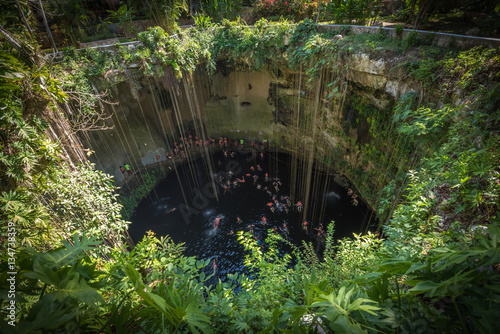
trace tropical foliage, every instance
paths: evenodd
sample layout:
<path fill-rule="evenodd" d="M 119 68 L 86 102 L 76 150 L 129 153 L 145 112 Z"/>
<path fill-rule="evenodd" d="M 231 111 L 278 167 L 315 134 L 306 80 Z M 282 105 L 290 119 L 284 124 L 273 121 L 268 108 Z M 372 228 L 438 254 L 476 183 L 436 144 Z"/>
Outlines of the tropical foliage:
<path fill-rule="evenodd" d="M 381 1 L 361 0 L 332 0 L 327 3 L 325 18 L 339 24 L 345 24 L 370 25 L 378 18 Z"/>
<path fill-rule="evenodd" d="M 498 50 L 477 48 L 445 52 L 423 40 L 389 39 L 382 35 L 345 35 L 342 40 L 332 39 L 333 33 L 319 33 L 316 25 L 308 20 L 294 27 L 283 21 L 269 25 L 264 19 L 251 28 L 229 20 L 213 29 L 184 31 L 173 37 L 156 27 L 140 35 L 142 46 L 132 49 L 117 46 L 113 53 L 71 50 L 58 67 L 50 67 L 28 51 L 32 47 L 15 34 L 24 48 L 1 53 L 0 139 L 2 247 L 0 289 L 2 331 L 27 333 L 206 332 L 234 333 L 251 332 L 395 332 L 498 332 L 497 316 L 500 304 L 499 271 L 500 222 L 498 217 L 500 184 L 498 165 L 499 123 Z M 179 78 L 203 63 L 213 72 L 221 60 L 242 64 L 248 69 L 263 69 L 283 63 L 307 76 L 308 92 L 321 83 L 325 109 L 340 104 L 357 114 L 340 129 L 327 129 L 345 135 L 344 149 L 356 150 L 362 167 L 350 165 L 332 153 L 335 167 L 349 175 L 379 211 L 383 224 L 378 234 L 369 233 L 335 241 L 334 223 L 328 226 L 324 252 L 317 252 L 313 244 L 304 244 L 289 254 L 279 254 L 277 244 L 287 242 L 270 230 L 264 245 L 242 232 L 237 235 L 247 254 L 245 261 L 247 273 L 235 273 L 218 282 L 209 261 L 183 256 L 183 246 L 150 233 L 132 249 L 126 249 L 126 223 L 121 216 L 111 177 L 94 170 L 93 166 L 66 153 L 70 146 L 50 141 L 45 130 L 55 128 L 68 100 L 67 89 L 89 89 L 88 83 L 106 78 L 110 71 L 124 71 L 128 64 L 139 64 L 147 76 L 176 74 Z M 398 71 L 446 98 L 438 107 L 410 92 L 383 111 L 355 95 L 345 98 L 345 60 L 361 52 L 373 57 L 385 54 L 404 56 L 409 60 Z M 360 123 L 368 136 L 354 141 L 347 134 Z M 15 311 L 12 320 L 10 311 L 11 273 L 15 276 Z M 452 97 L 457 88 L 468 93 L 458 105 Z M 130 207 L 147 191 L 145 187 L 132 196 Z M 9 238 L 15 225 L 15 247 Z M 92 112 L 91 100 L 84 112 Z M 156 180 L 151 178 L 145 186 L 150 187 Z M 439 78 L 433 78 L 435 72 L 443 73 Z"/>
<path fill-rule="evenodd" d="M 311 18 L 317 7 L 316 3 L 304 0 L 262 0 L 256 2 L 253 8 L 254 14 L 255 16 L 268 19 L 276 19 L 281 17 L 299 21 L 306 18 Z"/>

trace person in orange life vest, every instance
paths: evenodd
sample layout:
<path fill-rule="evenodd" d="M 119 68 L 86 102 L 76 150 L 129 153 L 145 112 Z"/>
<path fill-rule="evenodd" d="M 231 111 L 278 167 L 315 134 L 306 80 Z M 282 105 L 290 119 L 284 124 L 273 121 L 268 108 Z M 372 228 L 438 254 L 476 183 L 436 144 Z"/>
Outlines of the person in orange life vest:
<path fill-rule="evenodd" d="M 267 203 L 267 205 L 273 213 L 275 212 L 275 208 L 273 207 L 273 203 L 271 202 L 269 203 Z"/>
<path fill-rule="evenodd" d="M 262 225 L 267 225 L 267 218 L 264 216 L 263 215 L 261 222 Z"/>
<path fill-rule="evenodd" d="M 301 212 L 302 210 L 302 205 L 301 201 L 297 201 L 299 202 L 296 204 L 298 212 Z"/>

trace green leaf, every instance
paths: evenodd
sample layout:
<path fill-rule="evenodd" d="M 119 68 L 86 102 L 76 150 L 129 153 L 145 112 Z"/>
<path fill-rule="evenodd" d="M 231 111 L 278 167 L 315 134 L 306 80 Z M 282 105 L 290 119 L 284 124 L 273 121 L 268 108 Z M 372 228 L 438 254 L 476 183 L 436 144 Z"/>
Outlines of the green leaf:
<path fill-rule="evenodd" d="M 95 288 L 90 287 L 84 279 L 80 275 L 75 273 L 74 275 L 67 276 L 61 283 L 61 285 L 58 290 L 52 293 L 55 298 L 63 301 L 67 298 L 73 298 L 88 305 L 93 308 L 97 311 L 98 309 L 96 303 L 99 302 L 103 302 L 102 298 Z"/>
<path fill-rule="evenodd" d="M 436 289 L 440 287 L 441 285 L 440 283 L 436 283 L 431 281 L 424 281 L 417 283 L 417 285 L 408 291 L 414 294 L 418 294 L 428 292 L 430 292 L 433 296 L 436 290 Z"/>
<path fill-rule="evenodd" d="M 89 238 L 88 240 L 84 234 L 81 241 L 80 241 L 77 233 L 75 233 L 73 237 L 73 246 L 68 241 L 64 240 L 63 242 L 64 248 L 52 252 L 46 253 L 38 253 L 31 248 L 27 250 L 32 253 L 36 263 L 37 260 L 44 265 L 46 269 L 58 269 L 64 266 L 75 263 L 79 257 L 84 251 L 89 250 L 94 246 L 100 244 L 100 242 L 96 241 L 95 238 Z"/>
<path fill-rule="evenodd" d="M 410 267 L 405 273 L 405 275 L 407 275 L 413 272 L 421 269 L 429 267 L 428 266 L 428 264 L 424 263 L 413 263 Z"/>

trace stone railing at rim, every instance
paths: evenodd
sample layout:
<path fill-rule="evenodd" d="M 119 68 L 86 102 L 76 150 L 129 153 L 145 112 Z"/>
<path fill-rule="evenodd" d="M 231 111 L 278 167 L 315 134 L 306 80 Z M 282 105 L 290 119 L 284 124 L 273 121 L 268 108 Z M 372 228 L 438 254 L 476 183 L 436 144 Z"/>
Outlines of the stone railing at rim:
<path fill-rule="evenodd" d="M 486 46 L 493 48 L 500 47 L 500 39 L 494 38 L 471 36 L 446 33 L 420 30 L 406 29 L 402 29 L 402 37 L 412 32 L 416 32 L 419 36 L 429 36 L 432 40 L 432 44 L 439 46 L 445 47 L 453 45 L 461 47 Z M 390 37 L 395 38 L 397 37 L 396 28 L 387 27 L 369 26 L 346 25 L 332 24 L 320 24 L 318 30 L 321 32 L 326 32 L 332 30 L 350 29 L 349 33 L 352 34 L 373 33 L 372 34 L 384 32 Z"/>

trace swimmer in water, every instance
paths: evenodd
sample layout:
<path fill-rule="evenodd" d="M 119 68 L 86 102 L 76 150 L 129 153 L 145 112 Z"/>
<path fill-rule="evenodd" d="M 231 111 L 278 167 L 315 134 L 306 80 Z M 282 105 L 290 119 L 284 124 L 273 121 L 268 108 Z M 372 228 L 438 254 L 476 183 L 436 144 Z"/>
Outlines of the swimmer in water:
<path fill-rule="evenodd" d="M 298 201 L 296 205 L 297 207 L 298 212 L 301 212 L 302 210 L 302 205 L 301 201 Z"/>
<path fill-rule="evenodd" d="M 279 191 L 278 183 L 276 182 L 277 181 L 273 182 L 273 185 L 276 191 L 276 192 L 280 192 Z"/>
<path fill-rule="evenodd" d="M 259 246 L 263 243 L 262 242 L 257 236 L 254 236 L 255 241 L 257 241 L 257 243 Z"/>
<path fill-rule="evenodd" d="M 243 222 L 240 217 L 237 217 L 237 223 L 242 223 Z"/>
<path fill-rule="evenodd" d="M 214 225 L 214 229 L 217 229 L 219 225 L 221 219 L 222 219 L 221 217 L 217 217 L 214 222 L 213 227 Z"/>
<path fill-rule="evenodd" d="M 217 265 L 215 259 L 213 259 L 212 267 L 213 269 L 213 274 L 215 275 L 217 271 Z"/>
<path fill-rule="evenodd" d="M 283 227 L 283 228 L 288 235 L 289 233 L 288 227 L 286 222 L 284 220 Z"/>
<path fill-rule="evenodd" d="M 318 228 L 316 228 L 314 229 L 318 231 L 317 235 L 320 236 L 327 234 L 325 233 L 327 232 L 323 229 L 323 225 L 321 223 Z"/>
<path fill-rule="evenodd" d="M 267 225 L 267 218 L 264 216 L 263 215 L 261 222 L 262 225 Z"/>
<path fill-rule="evenodd" d="M 270 203 L 267 203 L 267 205 L 272 212 L 274 213 L 275 211 L 275 209 L 272 202 L 268 202 Z"/>
<path fill-rule="evenodd" d="M 256 187 L 259 191 L 262 187 L 260 184 L 257 184 Z"/>
<path fill-rule="evenodd" d="M 168 214 L 177 210 L 176 209 L 175 207 L 171 209 L 166 213 Z"/>

